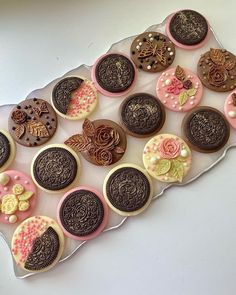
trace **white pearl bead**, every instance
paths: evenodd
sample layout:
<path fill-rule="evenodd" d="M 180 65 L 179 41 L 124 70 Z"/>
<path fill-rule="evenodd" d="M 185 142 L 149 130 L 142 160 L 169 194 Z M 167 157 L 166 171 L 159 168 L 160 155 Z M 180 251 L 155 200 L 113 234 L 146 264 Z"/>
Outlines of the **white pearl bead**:
<path fill-rule="evenodd" d="M 150 70 L 151 68 L 150 64 L 149 66 L 148 64 L 147 69 Z"/>
<path fill-rule="evenodd" d="M 0 176 L 0 184 L 4 186 L 8 184 L 6 183 L 8 183 L 10 179 L 9 175 L 5 173 L 1 173 Z"/>
<path fill-rule="evenodd" d="M 154 157 L 151 157 L 150 161 L 152 164 L 156 164 L 158 160 L 157 159 L 157 158 L 153 156 Z"/>
<path fill-rule="evenodd" d="M 181 156 L 183 157 L 187 157 L 188 155 L 188 151 L 186 149 L 182 149 L 181 152 Z"/>
<path fill-rule="evenodd" d="M 139 46 L 143 45 L 142 44 L 142 42 L 139 42 Z"/>
<path fill-rule="evenodd" d="M 15 215 L 11 215 L 8 220 L 10 224 L 11 222 L 12 224 L 16 222 L 17 220 L 17 216 Z"/>
<path fill-rule="evenodd" d="M 228 113 L 229 117 L 234 118 L 236 117 L 236 112 L 234 111 L 229 111 Z"/>
<path fill-rule="evenodd" d="M 167 49 L 170 53 L 171 49 L 169 46 Z"/>
<path fill-rule="evenodd" d="M 175 53 L 172 52 L 170 52 L 170 56 L 171 56 Z"/>
<path fill-rule="evenodd" d="M 165 82 L 165 85 L 170 85 L 171 84 L 171 80 L 169 79 L 168 78 Z"/>
<path fill-rule="evenodd" d="M 147 36 L 152 37 L 152 34 L 151 33 Z"/>

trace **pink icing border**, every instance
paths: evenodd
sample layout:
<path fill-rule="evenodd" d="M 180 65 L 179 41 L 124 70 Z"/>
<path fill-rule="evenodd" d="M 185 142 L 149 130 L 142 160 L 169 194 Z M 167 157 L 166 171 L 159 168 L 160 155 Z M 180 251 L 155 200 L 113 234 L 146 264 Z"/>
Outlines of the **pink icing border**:
<path fill-rule="evenodd" d="M 201 47 L 208 42 L 208 41 L 210 37 L 210 32 L 211 32 L 210 28 L 211 28 L 209 23 L 206 19 L 208 26 L 208 31 L 206 36 L 204 40 L 198 44 L 194 45 L 184 45 L 175 40 L 172 36 L 169 29 L 171 18 L 178 12 L 183 10 L 179 10 L 170 15 L 167 19 L 166 25 L 165 27 L 165 31 L 170 40 L 178 47 L 183 49 L 192 50 L 197 49 Z M 182 9 L 184 10 L 186 9 Z"/>
<path fill-rule="evenodd" d="M 137 78 L 137 70 L 133 62 L 128 55 L 118 52 L 111 52 L 101 56 L 97 59 L 92 67 L 91 74 L 91 78 L 95 86 L 99 92 L 106 96 L 113 97 L 119 97 L 124 95 L 131 91 L 132 89 L 135 85 Z M 122 55 L 129 59 L 129 60 L 132 64 L 134 68 L 135 73 L 134 74 L 134 80 L 130 87 L 124 91 L 123 92 L 115 93 L 114 93 L 107 91 L 101 87 L 98 83 L 96 79 L 95 70 L 97 65 L 101 59 L 111 54 L 117 54 Z"/>
<path fill-rule="evenodd" d="M 235 93 L 236 93 L 236 90 L 235 90 L 231 92 L 227 97 L 225 101 L 224 108 L 224 110 L 225 116 L 228 121 L 233 128 L 236 129 L 236 116 L 235 118 L 231 118 L 228 114 L 229 111 L 235 111 L 236 113 L 236 106 L 233 106 L 231 99 L 232 94 Z"/>
<path fill-rule="evenodd" d="M 72 239 L 81 241 L 85 240 L 89 240 L 94 238 L 98 236 L 103 230 L 107 224 L 108 220 L 108 206 L 103 197 L 101 193 L 100 193 L 96 190 L 95 189 L 88 186 L 79 186 L 75 188 L 70 190 L 63 196 L 58 205 L 57 210 L 57 220 L 61 227 L 65 235 Z M 63 226 L 60 219 L 60 213 L 59 215 L 60 208 L 63 202 L 69 194 L 75 191 L 80 190 L 84 190 L 88 190 L 94 193 L 98 196 L 101 201 L 103 205 L 104 211 L 104 217 L 102 222 L 95 232 L 94 232 L 89 235 L 81 237 L 75 236 L 68 232 Z"/>
<path fill-rule="evenodd" d="M 18 210 L 15 213 L 8 215 L 1 213 L 0 214 L 0 223 L 11 224 L 8 220 L 5 219 L 6 216 L 16 215 L 17 217 L 17 221 L 13 224 L 16 224 L 22 221 L 31 216 L 34 209 L 36 205 L 36 198 L 37 190 L 32 180 L 29 176 L 22 172 L 20 172 L 16 170 L 8 170 L 1 173 L 5 173 L 9 175 L 11 179 L 10 180 L 6 187 L 8 187 L 8 191 L 4 191 L 4 186 L 0 185 L 0 200 L 4 195 L 9 194 L 11 194 L 13 185 L 17 183 L 21 184 L 29 191 L 35 192 L 34 193 L 34 194 L 30 199 L 30 205 L 29 209 L 23 212 Z M 20 177 L 17 181 L 13 179 L 16 174 Z M 25 184 L 25 180 L 29 182 L 29 184 Z"/>
<path fill-rule="evenodd" d="M 178 95 L 172 94 L 173 93 L 168 93 L 169 97 L 165 97 L 166 93 L 165 90 L 168 86 L 162 87 L 162 84 L 165 82 L 160 80 L 164 78 L 167 72 L 169 74 L 169 78 L 173 77 L 172 73 L 175 73 L 175 68 L 171 68 L 166 71 L 162 72 L 161 76 L 158 78 L 156 86 L 156 93 L 158 98 L 166 108 L 170 109 L 171 111 L 180 112 L 185 112 L 190 110 L 197 106 L 200 102 L 202 98 L 203 94 L 203 86 L 198 76 L 188 69 L 184 68 L 184 70 L 187 76 L 190 75 L 194 77 L 190 80 L 195 84 L 198 82 L 199 87 L 194 99 L 192 101 L 189 97 L 189 101 L 188 101 L 183 105 L 181 110 L 180 111 L 177 104 L 175 108 L 172 106 L 176 100 L 177 99 L 178 101 Z M 195 102 L 193 103 L 195 104 L 190 104 L 191 101 Z M 171 97 L 175 97 L 172 100 Z"/>

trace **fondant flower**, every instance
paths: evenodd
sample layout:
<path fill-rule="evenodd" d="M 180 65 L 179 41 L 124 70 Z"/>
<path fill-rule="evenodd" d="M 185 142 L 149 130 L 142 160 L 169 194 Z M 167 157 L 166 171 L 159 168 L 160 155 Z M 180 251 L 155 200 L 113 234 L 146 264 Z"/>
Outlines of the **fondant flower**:
<path fill-rule="evenodd" d="M 12 120 L 17 124 L 24 124 L 22 123 L 26 122 L 27 116 L 26 112 L 20 110 L 17 110 L 13 111 L 13 112 L 11 116 Z"/>
<path fill-rule="evenodd" d="M 168 93 L 174 93 L 172 94 L 177 95 L 181 92 L 180 91 L 183 87 L 183 83 L 175 77 L 173 77 L 171 81 L 170 87 L 169 85 L 166 89 L 167 94 Z"/>
<path fill-rule="evenodd" d="M 208 73 L 208 80 L 210 84 L 217 87 L 223 85 L 224 83 L 227 79 L 228 75 L 226 70 L 221 66 L 217 66 L 213 65 L 210 69 Z"/>
<path fill-rule="evenodd" d="M 172 138 L 164 138 L 160 144 L 159 149 L 160 154 L 162 158 L 170 159 L 175 158 L 180 155 L 180 146 L 179 142 Z"/>
<path fill-rule="evenodd" d="M 2 204 L 1 209 L 2 213 L 7 214 L 12 214 L 16 212 L 18 208 L 18 201 L 17 197 L 13 194 L 8 194 L 4 196 L 3 196 L 2 200 Z"/>
<path fill-rule="evenodd" d="M 115 146 L 119 144 L 120 140 L 119 134 L 116 130 L 111 127 L 103 125 L 100 126 L 95 129 L 94 140 L 94 144 L 99 148 L 107 149 L 109 150 L 114 149 Z"/>
<path fill-rule="evenodd" d="M 103 149 L 97 149 L 94 154 L 96 162 L 100 165 L 105 166 L 110 165 L 112 162 L 112 154 L 109 150 Z"/>

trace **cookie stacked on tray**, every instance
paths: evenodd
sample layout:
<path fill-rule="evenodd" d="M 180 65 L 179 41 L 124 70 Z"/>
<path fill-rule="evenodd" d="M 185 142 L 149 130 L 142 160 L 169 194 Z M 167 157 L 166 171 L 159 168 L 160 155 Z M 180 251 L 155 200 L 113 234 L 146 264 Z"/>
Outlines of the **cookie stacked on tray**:
<path fill-rule="evenodd" d="M 133 38 L 130 44 L 130 52 L 110 52 L 97 59 L 91 70 L 91 79 L 79 76 L 68 76 L 55 81 L 50 98 L 31 98 L 18 103 L 9 114 L 9 132 L 0 129 L 0 221 L 10 225 L 20 223 L 13 234 L 12 243 L 12 254 L 17 264 L 25 271 L 36 272 L 46 271 L 57 263 L 63 254 L 65 235 L 70 239 L 82 241 L 95 238 L 106 228 L 109 217 L 109 209 L 122 216 L 135 216 L 147 209 L 151 202 L 154 194 L 152 178 L 156 180 L 155 187 L 162 183 L 184 183 L 193 164 L 192 153 L 215 153 L 226 145 L 230 135 L 230 125 L 236 129 L 236 70 L 236 57 L 226 50 L 209 48 L 207 52 L 201 55 L 195 72 L 178 64 L 178 52 L 174 47 L 179 47 L 183 50 L 194 50 L 206 45 L 211 35 L 210 27 L 206 19 L 196 11 L 182 10 L 170 15 L 166 23 L 166 36 L 163 32 L 151 31 L 145 32 Z M 57 222 L 46 216 L 32 216 L 41 190 L 50 193 L 63 193 L 56 210 Z M 100 190 L 93 188 L 93 178 L 89 187 L 82 184 L 79 178 L 86 169 L 86 164 L 80 165 L 80 156 L 91 165 L 101 166 L 99 169 L 109 169 Z M 15 142 L 25 148 L 36 149 L 31 165 L 31 177 L 20 171 L 7 169 L 13 164 L 17 146 Z M 89 119 L 91 114 L 95 115 L 99 100 L 102 96 L 120 101 L 118 122 L 106 118 Z M 209 106 L 202 106 L 201 102 L 204 95 L 204 87 L 217 92 L 232 91 L 225 100 L 224 115 L 221 111 Z M 66 125 L 67 120 L 82 120 L 80 129 L 62 142 L 55 142 L 58 124 Z M 144 143 L 144 149 L 137 162 L 143 161 L 143 166 L 131 163 L 126 155 L 129 148 L 129 135 Z M 167 126 L 169 112 L 176 112 L 176 118 L 182 121 L 182 128 L 178 135 L 169 133 Z M 135 87 L 143 75 L 155 83 L 149 93 L 135 91 Z M 177 63 L 172 67 L 173 62 Z"/>

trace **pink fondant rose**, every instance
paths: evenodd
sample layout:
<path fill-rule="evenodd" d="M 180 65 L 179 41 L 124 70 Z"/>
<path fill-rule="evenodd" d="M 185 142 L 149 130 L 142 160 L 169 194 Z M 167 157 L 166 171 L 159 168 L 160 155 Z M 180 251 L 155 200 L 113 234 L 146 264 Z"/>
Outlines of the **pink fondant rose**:
<path fill-rule="evenodd" d="M 183 87 L 183 83 L 176 78 L 174 76 L 171 81 L 170 87 L 169 85 L 166 89 L 167 94 L 168 93 L 173 93 L 174 95 L 178 95 Z"/>
<path fill-rule="evenodd" d="M 172 138 L 165 138 L 167 139 L 163 139 L 161 143 L 160 142 L 159 150 L 161 157 L 169 159 L 176 158 L 180 153 L 180 146 L 179 142 Z"/>

